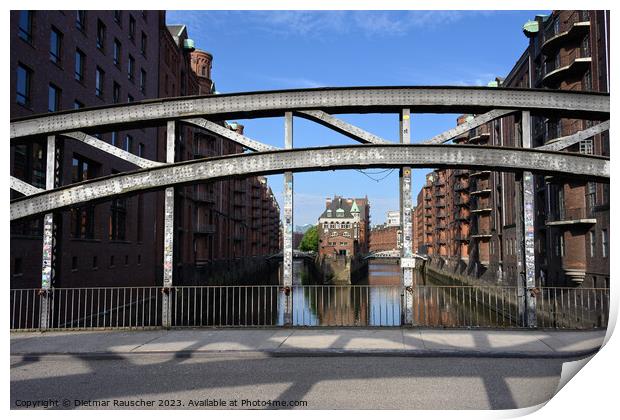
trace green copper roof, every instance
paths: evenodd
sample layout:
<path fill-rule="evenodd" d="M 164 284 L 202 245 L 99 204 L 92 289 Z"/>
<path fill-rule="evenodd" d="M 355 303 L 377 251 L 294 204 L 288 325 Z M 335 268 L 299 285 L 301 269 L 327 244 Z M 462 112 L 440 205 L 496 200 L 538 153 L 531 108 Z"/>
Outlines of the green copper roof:
<path fill-rule="evenodd" d="M 495 79 L 495 81 L 492 81 L 488 82 L 487 87 L 498 87 L 498 83 Z"/>
<path fill-rule="evenodd" d="M 528 20 L 523 26 L 523 31 L 527 36 L 532 35 L 538 32 L 539 30 L 539 25 L 538 21 L 534 20 Z"/>
<path fill-rule="evenodd" d="M 351 209 L 351 213 L 359 213 L 360 211 L 358 206 L 356 202 L 354 200 Z"/>

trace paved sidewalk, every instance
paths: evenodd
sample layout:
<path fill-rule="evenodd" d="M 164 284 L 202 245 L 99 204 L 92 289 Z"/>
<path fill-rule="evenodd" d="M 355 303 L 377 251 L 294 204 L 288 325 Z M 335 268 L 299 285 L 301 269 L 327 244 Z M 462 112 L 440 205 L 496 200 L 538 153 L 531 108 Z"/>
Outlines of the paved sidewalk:
<path fill-rule="evenodd" d="M 22 333 L 18 332 L 11 333 L 11 355 L 44 355 L 63 354 L 88 355 L 101 357 L 128 354 L 174 353 L 180 356 L 225 353 L 259 353 L 277 356 L 298 355 L 312 356 L 339 355 L 390 355 L 394 356 L 529 357 L 554 358 L 583 356 L 595 353 L 603 343 L 605 331 L 549 331 L 465 330 L 430 330 L 392 328 L 380 329 L 191 329 L 165 330 Z"/>

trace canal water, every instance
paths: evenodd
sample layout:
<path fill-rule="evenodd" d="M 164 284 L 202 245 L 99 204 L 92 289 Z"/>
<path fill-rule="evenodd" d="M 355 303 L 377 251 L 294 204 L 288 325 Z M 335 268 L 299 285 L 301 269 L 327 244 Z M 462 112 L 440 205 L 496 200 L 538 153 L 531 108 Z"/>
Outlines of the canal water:
<path fill-rule="evenodd" d="M 295 271 L 294 285 L 303 285 L 304 287 L 293 288 L 293 324 L 307 326 L 402 326 L 401 312 L 404 291 L 401 285 L 401 270 L 398 264 L 386 262 L 370 262 L 367 278 L 355 285 L 330 286 L 312 285 L 305 273 L 302 265 L 297 266 Z M 515 321 L 510 315 L 511 308 L 506 303 L 500 312 L 490 308 L 499 305 L 502 301 L 502 297 L 483 295 L 479 290 L 448 286 L 424 275 L 420 270 L 414 270 L 414 284 L 422 287 L 416 287 L 412 293 L 413 307 L 413 325 L 436 327 L 481 326 L 511 326 Z M 503 299 L 507 302 L 509 297 L 504 295 Z M 278 322 L 285 321 L 281 315 Z"/>
<path fill-rule="evenodd" d="M 303 261 L 295 261 L 293 285 L 287 297 L 278 282 L 253 286 L 220 286 L 197 288 L 176 288 L 172 297 L 172 326 L 274 326 L 288 324 L 285 318 L 286 304 L 291 305 L 292 326 L 403 326 L 401 309 L 405 292 L 411 296 L 413 312 L 413 326 L 444 327 L 511 326 L 511 318 L 490 309 L 490 297 L 473 288 L 451 286 L 435 282 L 418 270 L 414 270 L 414 289 L 409 291 L 402 289 L 400 267 L 394 262 L 369 262 L 368 277 L 353 285 L 324 285 L 320 279 L 313 278 Z"/>

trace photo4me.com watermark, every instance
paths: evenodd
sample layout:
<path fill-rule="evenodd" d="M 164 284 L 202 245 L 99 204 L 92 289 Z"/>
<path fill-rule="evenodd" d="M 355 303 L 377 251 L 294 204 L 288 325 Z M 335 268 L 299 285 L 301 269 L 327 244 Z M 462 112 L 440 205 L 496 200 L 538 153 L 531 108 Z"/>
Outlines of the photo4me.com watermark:
<path fill-rule="evenodd" d="M 122 400 L 118 399 L 106 400 L 62 399 L 30 400 L 18 399 L 14 401 L 15 408 L 34 409 L 51 409 L 96 408 L 243 408 L 247 409 L 262 408 L 282 408 L 307 407 L 309 402 L 302 400 L 272 400 L 250 399 L 225 399 L 217 398 L 180 400 L 182 399 L 128 399 Z"/>

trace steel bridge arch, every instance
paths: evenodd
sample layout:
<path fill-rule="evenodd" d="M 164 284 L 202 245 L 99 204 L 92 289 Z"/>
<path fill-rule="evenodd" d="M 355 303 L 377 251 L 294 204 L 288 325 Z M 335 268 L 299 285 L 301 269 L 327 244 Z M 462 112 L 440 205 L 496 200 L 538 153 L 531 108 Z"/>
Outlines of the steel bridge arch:
<path fill-rule="evenodd" d="M 156 190 L 168 187 L 228 178 L 294 172 L 301 172 L 374 167 L 430 167 L 496 169 L 508 171 L 526 170 L 537 173 L 561 175 L 568 177 L 588 177 L 592 179 L 609 180 L 609 159 L 569 153 L 498 147 L 486 147 L 484 155 L 480 153 L 480 147 L 463 145 L 358 145 L 269 151 L 187 161 L 113 175 L 66 186 L 16 199 L 11 202 L 11 220 L 37 215 L 88 202 L 136 192 Z"/>
<path fill-rule="evenodd" d="M 568 117 L 601 119 L 608 118 L 610 110 L 609 94 L 530 89 L 473 87 L 448 87 L 442 86 L 420 87 L 359 87 L 306 89 L 250 92 L 151 100 L 118 105 L 67 111 L 11 120 L 10 139 L 30 136 L 60 133 L 85 128 L 110 128 L 120 125 L 140 124 L 144 126 L 168 120 L 204 116 L 217 120 L 282 116 L 287 112 L 293 112 L 318 109 L 332 114 L 351 113 L 398 113 L 405 107 L 416 113 L 432 112 L 437 113 L 481 113 L 493 109 L 528 110 L 532 112 Z M 312 116 L 301 114 L 297 114 L 308 119 Z"/>

